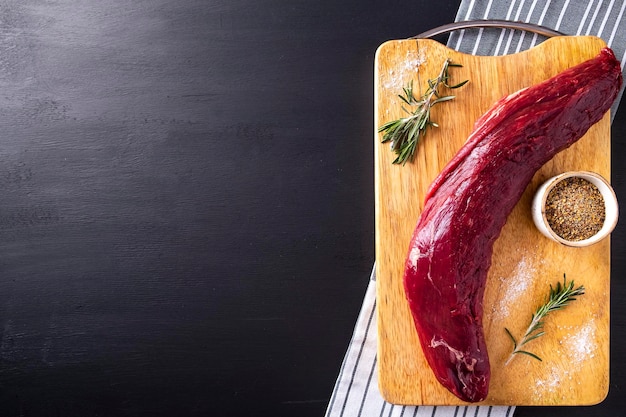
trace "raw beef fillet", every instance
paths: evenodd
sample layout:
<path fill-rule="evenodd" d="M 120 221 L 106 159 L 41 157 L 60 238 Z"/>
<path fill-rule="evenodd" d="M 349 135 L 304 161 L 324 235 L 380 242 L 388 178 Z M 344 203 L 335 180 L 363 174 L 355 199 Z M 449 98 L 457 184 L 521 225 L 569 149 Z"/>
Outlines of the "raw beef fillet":
<path fill-rule="evenodd" d="M 604 48 L 596 57 L 569 69 L 544 82 L 519 91 L 500 100 L 485 114 L 478 119 L 466 143 L 432 183 L 426 196 L 424 209 L 419 219 L 411 241 L 405 267 L 404 286 L 423 352 L 437 379 L 458 398 L 468 402 L 482 401 L 487 397 L 490 378 L 490 366 L 482 325 L 484 291 L 494 243 L 512 210 L 537 170 L 557 153 L 573 144 L 608 111 L 620 90 L 622 79 L 620 64 L 610 49 Z"/>

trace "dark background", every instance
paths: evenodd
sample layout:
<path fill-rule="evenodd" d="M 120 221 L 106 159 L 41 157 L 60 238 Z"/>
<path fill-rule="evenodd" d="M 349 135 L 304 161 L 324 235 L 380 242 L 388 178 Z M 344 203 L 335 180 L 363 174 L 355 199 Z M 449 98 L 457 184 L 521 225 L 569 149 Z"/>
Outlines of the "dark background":
<path fill-rule="evenodd" d="M 0 11 L 0 416 L 323 416 L 357 317 L 374 260 L 373 129 L 373 60 L 376 47 L 386 40 L 411 36 L 454 20 L 459 1 L 145 0 L 1 0 Z M 624 226 L 620 224 L 613 236 L 612 377 L 610 397 L 600 406 L 589 408 L 518 408 L 514 416 L 620 415 L 625 351 L 624 295 Z M 619 196 L 626 195 L 626 170 L 620 161 L 625 154 L 626 116 L 618 113 L 613 127 L 614 185 Z"/>

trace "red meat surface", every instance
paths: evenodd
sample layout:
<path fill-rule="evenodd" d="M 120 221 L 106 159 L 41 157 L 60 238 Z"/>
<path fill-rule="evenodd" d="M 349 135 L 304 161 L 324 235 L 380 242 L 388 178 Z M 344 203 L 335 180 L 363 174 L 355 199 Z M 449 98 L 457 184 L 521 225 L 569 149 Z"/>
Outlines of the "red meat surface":
<path fill-rule="evenodd" d="M 482 324 L 484 291 L 492 256 L 493 245 L 508 217 L 537 170 L 556 154 L 574 143 L 607 112 L 616 98 L 622 83 L 620 64 L 609 48 L 604 48 L 596 57 L 569 69 L 544 82 L 519 91 L 500 100 L 477 121 L 466 143 L 432 183 L 427 194 L 424 207 L 411 240 L 405 266 L 404 281 L 405 291 L 425 357 L 439 382 L 461 399 L 468 402 L 482 401 L 487 397 L 490 378 L 490 365 Z"/>

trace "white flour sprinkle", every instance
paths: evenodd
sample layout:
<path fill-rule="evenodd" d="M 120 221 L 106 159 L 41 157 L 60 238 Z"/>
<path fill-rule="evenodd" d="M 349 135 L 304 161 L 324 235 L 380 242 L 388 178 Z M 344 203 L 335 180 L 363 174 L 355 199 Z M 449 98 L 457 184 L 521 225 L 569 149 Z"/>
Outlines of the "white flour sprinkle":
<path fill-rule="evenodd" d="M 551 369 L 547 373 L 544 378 L 538 378 L 535 383 L 534 394 L 536 398 L 543 398 L 548 395 L 553 396 L 557 391 L 561 391 L 563 388 L 562 384 L 565 379 L 571 380 L 571 376 L 569 370 L 562 370 Z"/>
<path fill-rule="evenodd" d="M 567 359 L 568 369 L 560 369 L 557 367 L 552 367 L 543 377 L 536 380 L 535 391 L 535 396 L 540 397 L 549 394 L 554 394 L 557 390 L 561 391 L 566 387 L 572 388 L 572 383 L 580 383 L 580 379 L 577 375 L 581 370 L 580 366 L 584 361 L 594 358 L 597 347 L 595 340 L 595 327 L 593 320 L 580 327 L 577 332 L 570 333 L 559 343 L 563 352 Z"/>
<path fill-rule="evenodd" d="M 563 342 L 564 347 L 568 350 L 566 352 L 571 363 L 578 365 L 581 363 L 594 357 L 597 346 L 595 342 L 595 327 L 592 320 L 586 324 L 576 333 L 568 336 Z"/>
<path fill-rule="evenodd" d="M 559 385 L 563 377 L 553 370 L 551 370 L 549 374 L 545 378 L 541 379 L 537 379 L 536 386 L 545 392 L 553 392 Z M 563 373 L 567 374 L 567 370 Z"/>
<path fill-rule="evenodd" d="M 394 94 L 401 94 L 404 87 L 406 87 L 410 80 L 414 80 L 414 86 L 417 82 L 417 73 L 420 66 L 426 62 L 426 58 L 423 51 L 419 50 L 420 51 L 409 50 L 406 55 L 406 57 L 390 67 L 386 74 L 384 73 L 380 74 L 381 78 L 381 84 L 383 88 Z M 419 91 L 417 87 L 415 91 Z"/>
<path fill-rule="evenodd" d="M 507 284 L 503 286 L 504 292 L 500 300 L 498 310 L 502 317 L 505 317 L 509 315 L 509 307 L 514 304 L 524 293 L 533 280 L 533 277 L 536 271 L 536 267 L 526 258 L 522 258 L 516 268 L 511 277 L 500 279 Z"/>

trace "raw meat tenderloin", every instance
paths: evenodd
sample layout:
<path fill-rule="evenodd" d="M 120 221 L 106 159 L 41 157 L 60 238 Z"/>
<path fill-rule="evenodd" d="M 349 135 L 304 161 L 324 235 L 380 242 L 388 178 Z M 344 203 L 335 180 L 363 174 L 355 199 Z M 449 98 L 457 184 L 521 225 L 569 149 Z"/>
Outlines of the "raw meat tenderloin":
<path fill-rule="evenodd" d="M 406 294 L 424 354 L 437 379 L 456 396 L 467 402 L 478 402 L 487 398 L 490 376 L 490 366 L 482 325 L 484 291 L 494 243 L 512 210 L 537 170 L 557 153 L 573 144 L 608 111 L 620 90 L 622 79 L 620 65 L 610 48 L 604 48 L 598 56 L 569 69 L 544 82 L 519 91 L 500 100 L 477 121 L 466 143 L 432 183 L 426 196 L 424 209 L 419 219 L 411 241 L 405 267 L 404 282 Z"/>

